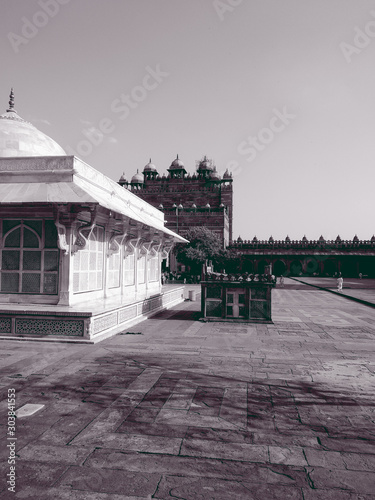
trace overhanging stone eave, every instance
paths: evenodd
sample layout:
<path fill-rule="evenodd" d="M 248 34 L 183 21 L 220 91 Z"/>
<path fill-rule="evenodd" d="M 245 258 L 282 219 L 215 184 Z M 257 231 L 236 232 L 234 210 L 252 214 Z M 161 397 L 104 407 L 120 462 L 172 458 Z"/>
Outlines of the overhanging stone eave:
<path fill-rule="evenodd" d="M 4 205 L 51 204 L 96 204 L 113 212 L 164 233 L 175 242 L 184 242 L 188 241 L 164 226 L 164 214 L 121 186 L 75 156 L 69 156 L 51 157 L 26 157 L 0 158 L 0 206 Z"/>

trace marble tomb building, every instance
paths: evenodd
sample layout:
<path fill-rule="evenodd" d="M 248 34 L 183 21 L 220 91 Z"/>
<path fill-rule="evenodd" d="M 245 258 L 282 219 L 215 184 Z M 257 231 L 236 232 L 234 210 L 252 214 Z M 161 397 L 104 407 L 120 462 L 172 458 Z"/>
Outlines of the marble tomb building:
<path fill-rule="evenodd" d="M 76 157 L 67 155 L 57 143 L 20 117 L 14 109 L 14 98 L 12 91 L 7 112 L 0 117 L 0 337 L 58 339 L 93 342 L 122 331 L 126 327 L 163 308 L 176 304 L 183 299 L 183 288 L 177 288 L 163 293 L 161 285 L 161 263 L 167 256 L 175 242 L 187 241 L 164 226 L 163 213 Z"/>

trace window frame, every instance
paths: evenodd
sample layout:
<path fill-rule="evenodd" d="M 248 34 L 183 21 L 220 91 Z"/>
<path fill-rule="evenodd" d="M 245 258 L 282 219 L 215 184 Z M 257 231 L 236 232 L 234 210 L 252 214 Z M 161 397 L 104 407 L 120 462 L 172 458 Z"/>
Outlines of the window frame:
<path fill-rule="evenodd" d="M 60 258 L 60 252 L 57 242 L 57 230 L 56 233 L 56 247 L 46 247 L 46 221 L 53 221 L 53 219 L 45 218 L 38 218 L 10 217 L 10 218 L 0 218 L 0 295 L 24 295 L 47 296 L 57 296 L 59 292 Z M 18 252 L 18 269 L 3 269 L 3 260 L 4 256 L 3 252 Z M 40 255 L 40 269 L 25 269 L 24 254 L 35 252 Z M 3 290 L 3 275 L 18 275 L 18 290 Z M 24 290 L 26 283 L 25 277 L 31 275 L 39 275 L 39 291 Z M 19 246 L 6 246 L 6 241 L 9 235 L 20 228 L 20 235 Z M 29 231 L 37 238 L 38 246 L 32 247 L 24 246 L 25 240 L 25 230 Z M 46 253 L 56 253 L 56 269 L 52 270 L 46 270 Z M 53 292 L 46 291 L 46 278 L 49 276 L 55 276 L 55 287 Z M 20 222 L 12 227 L 3 235 L 5 221 L 9 221 Z M 27 222 L 37 222 L 41 222 L 41 235 Z"/>

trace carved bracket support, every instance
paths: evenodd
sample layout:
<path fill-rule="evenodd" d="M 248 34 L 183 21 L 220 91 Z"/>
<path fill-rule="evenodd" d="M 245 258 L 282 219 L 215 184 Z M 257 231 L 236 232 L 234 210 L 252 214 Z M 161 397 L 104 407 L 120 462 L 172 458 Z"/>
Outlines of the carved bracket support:
<path fill-rule="evenodd" d="M 127 231 L 123 231 L 125 232 L 115 233 L 113 234 L 109 241 L 107 255 L 110 256 L 119 252 L 122 244 L 125 239 L 127 235 Z"/>
<path fill-rule="evenodd" d="M 55 214 L 55 216 L 54 220 L 57 231 L 58 238 L 57 239 L 58 248 L 65 254 L 67 254 L 69 250 L 69 245 L 67 241 L 66 234 L 67 229 L 65 225 L 60 222 L 61 213 L 62 212 L 58 209 Z"/>
<path fill-rule="evenodd" d="M 139 243 L 140 237 L 137 236 L 133 234 L 128 233 L 125 238 L 124 243 L 124 259 L 130 255 L 134 255 Z"/>
<path fill-rule="evenodd" d="M 151 258 L 156 256 L 161 250 L 163 243 L 163 233 L 161 232 L 156 232 L 153 236 L 150 248 L 148 254 L 148 258 Z"/>
<path fill-rule="evenodd" d="M 168 258 L 170 252 L 174 245 L 174 240 L 171 238 L 165 237 L 167 238 L 163 238 L 161 249 L 162 260 L 164 260 Z"/>
<path fill-rule="evenodd" d="M 148 257 L 153 241 L 148 238 L 141 238 L 139 244 L 139 248 L 138 259 L 139 259 L 144 256 Z"/>
<path fill-rule="evenodd" d="M 109 226 L 113 230 L 113 234 L 109 240 L 107 255 L 109 256 L 118 253 L 120 250 L 122 245 L 129 233 L 129 224 L 124 220 L 120 220 L 120 221 L 112 219 Z"/>
<path fill-rule="evenodd" d="M 153 241 L 151 247 L 149 254 L 149 258 L 154 257 L 159 253 L 162 246 L 162 242 L 160 240 L 158 241 Z"/>
<path fill-rule="evenodd" d="M 76 251 L 82 250 L 86 248 L 91 235 L 95 227 L 96 223 L 97 214 L 95 209 L 91 213 L 91 218 L 90 222 L 82 225 L 77 229 L 77 236 L 72 249 L 72 254 L 78 253 Z"/>

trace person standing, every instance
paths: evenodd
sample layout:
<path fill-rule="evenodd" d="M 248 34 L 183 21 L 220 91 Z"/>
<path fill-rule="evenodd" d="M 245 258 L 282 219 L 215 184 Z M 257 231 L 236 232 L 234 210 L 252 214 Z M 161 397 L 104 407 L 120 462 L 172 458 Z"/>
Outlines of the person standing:
<path fill-rule="evenodd" d="M 337 291 L 340 291 L 341 292 L 343 288 L 343 279 L 341 273 L 340 273 L 338 278 L 337 281 Z"/>
<path fill-rule="evenodd" d="M 284 277 L 282 274 L 280 277 L 280 286 L 283 287 L 284 287 Z"/>

